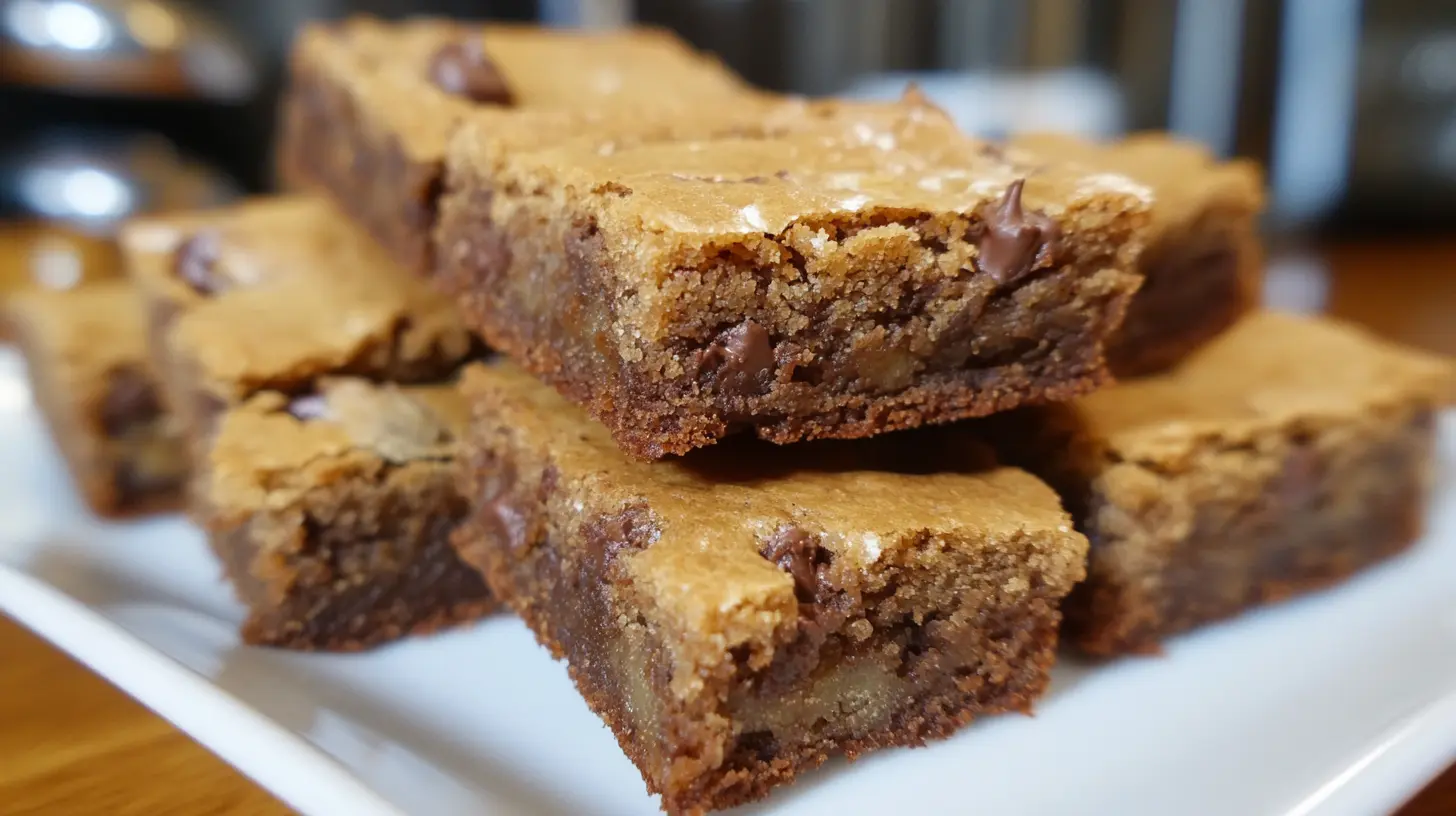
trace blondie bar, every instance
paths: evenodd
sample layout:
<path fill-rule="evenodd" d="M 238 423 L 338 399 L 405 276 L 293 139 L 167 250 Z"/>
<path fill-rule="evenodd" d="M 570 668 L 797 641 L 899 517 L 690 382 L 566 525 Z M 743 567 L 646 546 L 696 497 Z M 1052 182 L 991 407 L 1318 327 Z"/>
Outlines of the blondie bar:
<path fill-rule="evenodd" d="M 146 351 L 146 333 L 139 296 L 125 280 L 95 282 L 69 291 L 32 291 L 12 294 L 5 308 L 5 320 L 26 358 L 34 394 L 80 491 L 94 511 L 107 516 L 168 509 L 180 504 L 187 468 L 184 446 L 176 422 L 163 407 Z"/>
<path fill-rule="evenodd" d="M 1009 155 L 1026 162 L 1075 161 L 1091 167 L 1124 173 L 1149 187 L 1153 193 L 1152 226 L 1147 247 L 1137 265 L 1145 281 L 1129 307 L 1125 321 L 1108 350 L 1108 363 L 1118 377 L 1133 377 L 1163 370 L 1228 328 L 1258 302 L 1261 258 L 1256 219 L 1263 203 L 1261 178 L 1255 166 L 1245 161 L 1218 162 L 1203 147 L 1159 134 L 1144 134 L 1103 145 L 1066 136 L 1044 135 L 1022 136 L 1011 141 Z"/>
<path fill-rule="evenodd" d="M 210 530 L 212 545 L 249 614 L 241 632 L 246 643 L 301 649 L 358 650 L 397 638 L 475 619 L 494 606 L 479 574 L 460 561 L 449 544 L 449 533 L 467 510 L 455 473 L 456 445 L 467 411 L 454 386 L 394 386 L 341 377 L 322 380 L 316 393 L 292 397 L 267 391 L 224 413 L 208 451 L 196 497 Z"/>
<path fill-rule="evenodd" d="M 743 84 L 716 60 L 695 52 L 669 33 L 644 28 L 600 34 L 521 27 L 476 25 L 440 20 L 414 20 L 393 24 L 361 16 L 341 23 L 306 27 L 294 47 L 280 149 L 282 170 L 287 179 L 325 188 L 406 266 L 421 271 L 430 265 L 430 238 L 448 140 L 461 121 L 474 112 L 494 108 L 571 108 L 608 104 L 675 105 L 746 94 Z"/>
<path fill-rule="evenodd" d="M 295 393 L 309 390 L 320 375 L 350 375 L 391 382 L 431 382 L 451 377 L 461 362 L 482 349 L 462 325 L 452 304 L 398 268 L 371 240 L 321 197 L 296 196 L 258 199 L 228 209 L 148 219 L 128 225 L 122 239 L 129 270 L 146 297 L 153 353 L 163 377 L 169 403 L 183 420 L 190 438 L 204 447 L 217 413 L 264 389 Z"/>
<path fill-rule="evenodd" d="M 1087 579 L 1067 602 L 1065 631 L 1071 643 L 1094 655 L 1153 650 L 1170 635 L 1339 580 L 1409 545 L 1419 532 L 1433 459 L 1433 413 L 1451 391 L 1453 371 L 1448 362 L 1387 344 L 1336 322 L 1258 312 L 1163 375 L 1117 385 L 1075 402 L 989 419 L 987 438 L 997 440 L 1003 457 L 1042 476 L 1060 492 L 1092 545 Z"/>
<path fill-rule="evenodd" d="M 462 158 L 452 172 L 478 162 L 478 183 L 490 192 L 470 201 L 470 185 L 455 175 L 437 237 L 448 275 L 470 327 L 608 425 L 621 447 L 645 459 L 682 453 L 744 428 L 779 443 L 823 437 L 851 438 L 1069 398 L 1092 390 L 1107 379 L 1102 347 L 1120 323 L 1140 277 L 1130 270 L 1143 240 L 1150 190 L 1126 176 L 1053 163 L 1028 168 L 1011 165 L 995 147 L 966 137 L 940 112 L 912 98 L 898 104 L 836 109 L 830 105 L 716 138 L 628 142 L 587 138 L 536 150 Z"/>
<path fill-rule="evenodd" d="M 462 385 L 473 412 L 465 479 L 474 509 L 455 537 L 457 548 L 557 657 L 566 659 L 577 688 L 608 725 L 669 813 L 696 813 L 756 799 L 834 754 L 856 755 L 946 736 L 977 716 L 1027 710 L 1045 687 L 1056 643 L 1059 601 L 1083 575 L 1086 545 L 1050 488 L 1021 470 L 996 466 L 987 448 L 957 429 L 929 429 L 870 440 L 814 442 L 786 450 L 745 438 L 669 462 L 639 462 L 621 453 L 605 429 L 530 375 L 505 364 L 470 366 Z"/>

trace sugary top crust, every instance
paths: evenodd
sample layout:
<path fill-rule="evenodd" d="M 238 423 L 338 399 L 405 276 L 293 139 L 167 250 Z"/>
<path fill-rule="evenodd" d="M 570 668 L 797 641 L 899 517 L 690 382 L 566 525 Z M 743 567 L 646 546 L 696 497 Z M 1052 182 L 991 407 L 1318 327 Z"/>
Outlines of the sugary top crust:
<path fill-rule="evenodd" d="M 1456 374 L 1450 360 L 1388 343 L 1350 325 L 1331 320 L 1266 312 L 1256 313 L 1170 371 L 1159 376 L 1124 382 L 1074 402 L 1088 433 L 1125 457 L 1145 457 L 1185 449 L 1208 436 L 1234 440 L 1274 426 L 1352 418 L 1360 419 L 1391 408 L 1436 406 L 1452 397 Z"/>
<path fill-rule="evenodd" d="M 643 587 L 687 625 L 713 627 L 715 618 L 751 609 L 766 610 L 794 602 L 788 576 L 759 553 L 765 541 L 790 526 L 829 541 L 837 559 L 862 570 L 927 537 L 949 548 L 1024 551 L 1029 538 L 1044 543 L 1041 561 L 1027 561 L 1027 572 L 1044 571 L 1053 584 L 1079 570 L 1084 544 L 1052 489 L 1022 470 L 996 465 L 986 447 L 970 434 L 948 429 L 898 434 L 850 443 L 807 443 L 783 448 L 737 440 L 679 459 L 647 463 L 624 456 L 605 429 L 551 390 L 510 365 L 484 364 L 467 367 L 461 384 L 472 409 L 476 436 L 509 435 L 512 455 L 554 464 L 557 487 L 587 521 L 592 514 L 643 506 L 653 517 L 656 535 L 647 548 L 631 556 L 631 570 Z M 936 547 L 928 547 L 916 557 L 933 558 Z"/>
<path fill-rule="evenodd" d="M 1256 164 L 1246 160 L 1220 161 L 1202 145 L 1159 133 L 1144 133 L 1111 142 L 1101 143 L 1061 134 L 1027 134 L 1013 138 L 1006 147 L 1007 160 L 1029 166 L 1048 161 L 1064 162 L 1127 175 L 1151 190 L 1153 228 L 1156 233 L 1183 226 L 1209 214 L 1237 218 L 1251 218 L 1264 208 L 1263 178 Z"/>
<path fill-rule="evenodd" d="M 447 141 L 461 119 L 473 112 L 501 107 L 442 90 L 431 78 L 431 65 L 443 47 L 455 45 L 481 49 L 509 88 L 514 108 L 571 108 L 584 105 L 668 102 L 679 99 L 699 101 L 747 92 L 742 83 L 717 60 L 699 53 L 668 32 L 643 27 L 598 34 L 524 26 L 482 25 L 432 19 L 417 19 L 393 23 L 360 16 L 337 24 L 308 26 L 301 35 L 294 53 L 295 70 L 326 72 L 330 82 L 341 84 L 395 136 L 410 159 L 436 162 L 444 157 Z"/>
<path fill-rule="evenodd" d="M 1055 216 L 1095 198 L 1106 205 L 1141 211 L 1152 197 L 1149 188 L 1131 178 L 1097 168 L 1054 162 L 1026 168 L 1007 161 L 991 144 L 964 135 L 935 108 L 913 103 L 818 105 L 819 114 L 795 120 L 781 108 L 757 133 L 714 139 L 650 142 L 619 147 L 577 141 L 511 157 L 511 169 L 558 187 L 587 192 L 588 208 L 613 227 L 637 226 L 652 232 L 744 235 L 782 232 L 789 224 L 810 214 L 858 214 L 872 209 L 968 213 L 1002 198 L 1011 183 L 1024 177 L 1023 204 Z"/>
<path fill-rule="evenodd" d="M 208 387 L 227 399 L 241 399 L 261 387 L 290 387 L 327 374 L 431 356 L 464 358 L 473 346 L 451 303 L 396 266 L 375 244 L 321 198 L 301 196 L 258 199 L 229 209 L 141 220 L 128 225 L 121 238 L 130 273 L 152 300 L 165 303 L 174 314 L 166 341 L 192 359 Z M 212 291 L 202 291 L 187 276 L 200 277 Z M 191 262 L 179 256 L 188 251 L 195 255 Z M 187 246 L 201 239 L 203 246 Z"/>
<path fill-rule="evenodd" d="M 316 394 L 290 398 L 276 392 L 263 392 L 223 414 L 208 455 L 206 496 L 223 513 L 254 508 L 287 506 L 303 493 L 351 478 L 372 478 L 392 467 L 436 467 L 452 462 L 468 418 L 466 407 L 454 385 L 400 386 L 350 378 L 333 378 L 322 381 Z"/>

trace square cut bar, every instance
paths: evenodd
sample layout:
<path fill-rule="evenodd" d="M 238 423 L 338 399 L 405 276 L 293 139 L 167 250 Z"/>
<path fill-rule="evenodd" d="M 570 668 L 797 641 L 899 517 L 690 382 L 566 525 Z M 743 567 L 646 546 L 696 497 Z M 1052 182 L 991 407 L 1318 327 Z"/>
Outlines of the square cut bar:
<path fill-rule="evenodd" d="M 1453 370 L 1449 362 L 1397 347 L 1335 322 L 1257 312 L 1165 374 L 1118 385 L 1072 403 L 990 419 L 1003 456 L 1045 478 L 1060 492 L 1092 543 L 1087 579 L 1067 602 L 1064 632 L 1071 643 L 1095 655 L 1153 651 L 1171 635 L 1312 589 L 1332 584 L 1410 545 L 1419 531 L 1432 469 L 1434 411 L 1452 394 Z"/>
<path fill-rule="evenodd" d="M 308 195 L 257 199 L 228 209 L 147 219 L 127 225 L 122 240 L 130 274 L 145 294 L 153 355 L 164 378 L 168 400 L 183 420 L 193 444 L 205 445 L 217 413 L 265 389 L 294 394 L 308 392 L 321 375 L 349 375 L 401 384 L 449 379 L 463 361 L 484 351 L 464 327 L 453 304 L 404 271 L 325 199 Z"/>
<path fill-rule="evenodd" d="M 402 269 L 321 197 L 262 199 L 217 212 L 154 219 L 130 225 L 122 236 L 132 275 L 148 293 L 154 353 L 166 375 L 169 399 L 187 419 L 188 439 L 197 467 L 192 486 L 192 516 L 206 529 L 240 597 L 252 610 L 242 635 L 251 643 L 306 649 L 352 650 L 478 616 L 492 604 L 482 581 L 448 548 L 448 531 L 462 516 L 464 500 L 452 477 L 456 413 L 453 379 L 460 365 L 483 351 L 461 324 L 452 304 Z"/>
<path fill-rule="evenodd" d="M 95 512 L 105 515 L 123 515 L 176 508 L 180 504 L 187 473 L 185 450 L 177 424 L 164 408 L 146 351 L 146 331 L 139 297 L 126 281 L 103 281 L 60 292 L 38 290 L 12 294 L 5 308 L 5 321 L 26 358 L 35 402 L 39 405 L 83 497 Z"/>
<path fill-rule="evenodd" d="M 558 658 L 565 658 L 579 691 L 612 730 L 668 813 L 697 813 L 753 800 L 836 754 L 856 755 L 946 736 L 978 716 L 1028 709 L 1045 687 L 1056 644 L 1059 601 L 1083 575 L 1086 545 L 1050 488 L 1021 470 L 995 466 L 986 447 L 954 429 L 931 429 L 858 442 L 826 441 L 781 449 L 746 438 L 673 461 L 641 462 L 621 453 L 604 428 L 526 373 L 505 364 L 467 367 L 462 386 L 473 412 L 465 475 L 472 514 L 455 536 L 456 547 Z"/>
<path fill-rule="evenodd" d="M 1262 179 L 1255 165 L 1246 161 L 1219 162 L 1202 146 L 1157 134 L 1142 134 L 1105 145 L 1060 135 L 1032 135 L 1015 138 L 1009 145 L 1008 158 L 1032 163 L 1049 160 L 1067 161 L 1126 174 L 1152 190 L 1152 229 L 1137 268 L 1145 279 L 1108 351 L 1108 363 L 1115 375 L 1123 378 L 1151 374 L 1169 367 L 1231 326 L 1258 303 L 1262 255 L 1257 230 L 1257 217 L 1263 205 Z"/>
<path fill-rule="evenodd" d="M 430 239 L 447 142 L 462 120 L 480 110 L 626 105 L 678 106 L 751 95 L 740 80 L 713 58 L 696 52 L 668 32 L 639 28 L 607 33 L 585 33 L 529 27 L 487 26 L 428 19 L 391 23 L 361 16 L 340 23 L 305 27 L 293 51 L 280 148 L 281 168 L 287 180 L 325 188 L 405 266 L 421 272 L 430 266 Z"/>
<path fill-rule="evenodd" d="M 1119 324 L 1140 278 L 1128 270 L 1141 248 L 1150 190 L 1124 176 L 1052 164 L 1023 169 L 1004 161 L 999 150 L 961 134 L 941 112 L 912 99 L 895 105 L 815 108 L 791 122 L 782 118 L 726 138 L 620 143 L 589 138 L 532 152 L 493 153 L 452 161 L 451 194 L 438 234 L 443 265 L 464 267 L 448 273 L 469 326 L 608 425 L 621 447 L 644 459 L 687 452 L 743 428 L 778 443 L 825 437 L 851 438 L 1070 398 L 1106 382 L 1103 346 Z M 471 187 L 488 187 L 489 194 L 470 198 Z"/>
<path fill-rule="evenodd" d="M 223 413 L 201 469 L 197 495 L 214 549 L 249 614 L 241 632 L 246 643 L 310 650 L 351 651 L 477 618 L 495 606 L 479 574 L 459 560 L 450 545 L 449 534 L 468 509 L 456 476 L 456 445 L 467 411 L 454 385 L 398 386 L 344 378 L 322 380 L 316 394 L 292 398 L 266 391 Z"/>

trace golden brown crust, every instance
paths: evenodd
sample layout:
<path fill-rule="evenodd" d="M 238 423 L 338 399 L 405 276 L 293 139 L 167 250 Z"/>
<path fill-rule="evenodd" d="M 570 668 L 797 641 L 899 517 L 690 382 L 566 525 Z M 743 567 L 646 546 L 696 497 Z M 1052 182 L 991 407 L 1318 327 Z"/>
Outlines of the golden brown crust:
<path fill-rule="evenodd" d="M 293 51 L 280 150 L 282 174 L 292 183 L 327 190 L 405 266 L 421 273 L 430 267 L 430 237 L 449 139 L 462 122 L 477 113 L 503 109 L 497 100 L 476 101 L 443 90 L 431 80 L 431 65 L 441 48 L 455 44 L 479 50 L 497 72 L 516 109 L 572 109 L 605 105 L 650 106 L 733 97 L 745 92 L 739 80 L 713 58 L 698 54 L 670 34 L 646 28 L 594 35 L 511 26 L 483 26 L 439 20 L 415 20 L 393 24 L 359 16 L 336 25 L 316 25 L 304 29 Z"/>
<path fill-rule="evenodd" d="M 148 300 L 154 353 L 168 388 L 168 398 L 187 422 L 190 436 L 202 438 L 217 407 L 237 404 L 263 388 L 297 393 L 321 375 L 346 374 L 403 382 L 434 381 L 449 376 L 462 360 L 479 352 L 477 343 L 463 327 L 451 303 L 405 273 L 322 198 L 299 196 L 256 199 L 233 208 L 188 215 L 150 218 L 129 224 L 122 237 L 130 273 Z M 181 254 L 189 252 L 199 255 L 183 275 Z"/>

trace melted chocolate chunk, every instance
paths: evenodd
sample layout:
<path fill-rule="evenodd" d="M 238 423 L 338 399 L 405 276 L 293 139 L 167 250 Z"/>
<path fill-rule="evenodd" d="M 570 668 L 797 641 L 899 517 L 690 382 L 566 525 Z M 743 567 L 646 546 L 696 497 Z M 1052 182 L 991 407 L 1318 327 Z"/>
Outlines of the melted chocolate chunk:
<path fill-rule="evenodd" d="M 107 391 L 100 410 L 100 423 L 107 436 L 120 436 L 135 427 L 155 420 L 162 412 L 162 407 L 153 383 L 145 371 L 135 366 L 125 365 L 111 370 L 107 382 Z"/>
<path fill-rule="evenodd" d="M 1049 263 L 1053 248 L 1061 233 L 1056 223 L 1041 213 L 1024 211 L 1022 204 L 1023 179 L 1018 179 L 1009 186 L 1000 203 L 985 219 L 986 231 L 979 244 L 978 268 L 1002 285 L 1012 284 L 1030 273 L 1037 265 Z"/>
<path fill-rule="evenodd" d="M 817 593 L 818 585 L 816 564 L 819 547 L 816 538 L 796 527 L 789 526 L 780 529 L 766 541 L 760 551 L 763 556 L 791 575 L 794 580 L 796 596 L 802 604 L 812 603 Z"/>
<path fill-rule="evenodd" d="M 774 351 L 767 331 L 754 321 L 750 319 L 722 333 L 705 351 L 702 360 L 702 369 L 714 372 L 714 379 L 719 390 L 730 396 L 744 397 L 762 393 L 768 388 L 775 368 Z"/>
<path fill-rule="evenodd" d="M 227 288 L 227 281 L 216 273 L 221 250 L 221 236 L 216 230 L 203 230 L 192 235 L 178 246 L 174 254 L 174 270 L 176 275 L 186 282 L 200 295 L 210 296 Z"/>
<path fill-rule="evenodd" d="M 429 78 L 437 87 L 446 92 L 478 103 L 508 105 L 514 102 L 505 78 L 494 63 L 486 54 L 481 44 L 474 40 L 450 42 L 440 47 L 431 58 L 429 66 Z"/>

